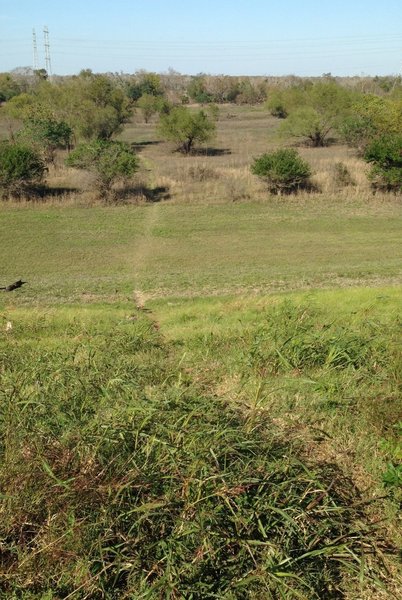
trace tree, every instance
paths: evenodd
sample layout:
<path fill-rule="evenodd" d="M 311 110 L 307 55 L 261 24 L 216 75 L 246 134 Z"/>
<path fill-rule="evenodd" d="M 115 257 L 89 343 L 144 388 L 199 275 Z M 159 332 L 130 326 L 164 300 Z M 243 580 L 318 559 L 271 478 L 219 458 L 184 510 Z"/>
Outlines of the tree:
<path fill-rule="evenodd" d="M 95 184 L 99 193 L 102 198 L 113 198 L 114 194 L 113 186 L 118 182 L 126 183 L 134 174 L 138 169 L 138 158 L 133 152 L 128 144 L 123 142 L 97 140 L 90 143 L 80 145 L 72 151 L 66 160 L 66 165 L 79 169 L 87 170 L 93 174 L 95 178 Z"/>
<path fill-rule="evenodd" d="M 265 107 L 269 110 L 271 115 L 281 119 L 285 119 L 288 115 L 288 111 L 285 94 L 283 90 L 277 90 L 269 94 Z"/>
<path fill-rule="evenodd" d="M 84 140 L 99 139 L 107 140 L 122 130 L 123 124 L 128 121 L 132 113 L 132 104 L 121 87 L 109 77 L 102 75 L 94 75 L 89 70 L 60 83 L 44 81 L 39 84 L 30 92 L 13 97 L 6 105 L 7 114 L 23 121 L 31 119 L 48 119 L 65 122 L 74 132 L 75 138 Z"/>
<path fill-rule="evenodd" d="M 359 152 L 363 154 L 367 146 L 376 138 L 388 135 L 392 136 L 402 131 L 402 100 L 390 98 L 383 98 L 373 95 L 364 95 L 352 104 L 350 114 L 343 122 L 340 128 L 340 132 L 345 142 L 352 146 L 357 148 Z"/>
<path fill-rule="evenodd" d="M 195 102 L 202 104 L 208 103 L 212 101 L 212 96 L 207 90 L 206 78 L 204 74 L 200 74 L 192 77 L 189 84 L 187 88 L 187 92 L 190 98 Z"/>
<path fill-rule="evenodd" d="M 164 95 L 164 91 L 160 75 L 152 72 L 140 71 L 136 76 L 136 80 L 128 84 L 126 91 L 129 98 L 134 101 L 137 101 L 142 95 L 147 94 L 152 96 L 159 97 Z"/>
<path fill-rule="evenodd" d="M 307 185 L 311 172 L 309 165 L 298 154 L 296 150 L 292 149 L 282 149 L 271 153 L 266 153 L 255 159 L 251 167 L 251 172 L 264 180 L 267 184 L 270 192 L 280 195 L 283 193 L 291 193 Z"/>
<path fill-rule="evenodd" d="M 136 106 L 141 109 L 143 114 L 145 123 L 148 123 L 154 114 L 159 113 L 165 113 L 169 112 L 170 106 L 168 102 L 163 97 L 159 96 L 154 96 L 150 94 L 146 93 L 140 97 L 136 103 Z"/>
<path fill-rule="evenodd" d="M 12 196 L 14 195 L 18 196 L 30 191 L 36 186 L 42 182 L 46 168 L 44 163 L 39 154 L 29 147 L 24 145 L 7 142 L 0 143 L 0 182 L 1 192 L 4 197 Z"/>
<path fill-rule="evenodd" d="M 17 81 L 8 73 L 0 73 L 0 103 L 5 102 L 9 100 L 13 97 L 21 93 L 21 88 Z"/>
<path fill-rule="evenodd" d="M 167 114 L 161 115 L 159 123 L 159 130 L 163 137 L 176 143 L 179 151 L 189 155 L 196 143 L 203 143 L 209 140 L 213 137 L 216 128 L 215 124 L 207 115 L 203 110 L 196 112 L 192 112 L 187 107 L 179 106 L 174 108 Z"/>
<path fill-rule="evenodd" d="M 326 146 L 329 134 L 337 129 L 350 108 L 352 101 L 351 93 L 332 82 L 321 82 L 312 85 L 303 90 L 297 107 L 290 109 L 288 118 L 281 124 L 279 131 L 282 135 L 292 137 L 304 139 L 314 147 Z"/>
<path fill-rule="evenodd" d="M 56 149 L 60 148 L 62 149 L 70 147 L 73 132 L 70 126 L 63 121 L 57 121 L 53 119 L 29 119 L 25 121 L 23 128 L 17 134 L 17 138 L 25 143 L 30 145 L 42 154 L 44 160 L 48 163 L 53 163 Z"/>
<path fill-rule="evenodd" d="M 372 165 L 369 177 L 375 189 L 398 192 L 402 191 L 402 135 L 394 134 L 392 135 L 386 135 L 376 138 L 370 142 L 366 148 L 364 155 L 364 159 Z"/>

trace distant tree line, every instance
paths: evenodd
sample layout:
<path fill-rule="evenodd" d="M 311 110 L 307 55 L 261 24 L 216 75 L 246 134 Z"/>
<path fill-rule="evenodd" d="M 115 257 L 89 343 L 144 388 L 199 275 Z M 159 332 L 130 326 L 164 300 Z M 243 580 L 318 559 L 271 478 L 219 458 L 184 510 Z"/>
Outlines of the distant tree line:
<path fill-rule="evenodd" d="M 116 74 L 96 74 L 87 68 L 75 76 L 47 78 L 46 71 L 20 70 L 16 72 L 0 74 L 0 111 L 18 126 L 10 128 L 9 140 L 0 145 L 0 180 L 3 195 L 22 193 L 43 179 L 47 167 L 54 162 L 55 154 L 60 149 L 72 151 L 66 162 L 69 166 L 89 170 L 94 174 L 99 193 L 106 198 L 118 180 L 126 181 L 138 168 L 138 161 L 129 145 L 114 139 L 138 110 L 146 123 L 157 116 L 160 136 L 175 143 L 175 149 L 185 154 L 191 153 L 197 144 L 208 142 L 214 136 L 220 105 L 226 103 L 262 104 L 275 117 L 281 120 L 278 130 L 280 136 L 316 147 L 325 146 L 334 138 L 350 145 L 371 165 L 369 177 L 374 188 L 393 191 L 402 189 L 402 77 L 350 78 L 335 78 L 328 73 L 319 78 L 299 78 L 291 76 L 282 78 L 215 76 L 204 74 L 186 76 L 171 70 L 163 74 L 141 71 L 132 75 Z M 307 168 L 296 161 L 295 154 L 291 152 L 270 157 L 265 154 L 252 168 L 254 173 L 270 181 L 269 188 L 278 191 L 298 189 L 308 177 Z M 273 184 L 284 170 L 293 169 L 304 174 L 301 180 Z M 277 169 L 273 176 L 262 172 L 269 167 Z"/>

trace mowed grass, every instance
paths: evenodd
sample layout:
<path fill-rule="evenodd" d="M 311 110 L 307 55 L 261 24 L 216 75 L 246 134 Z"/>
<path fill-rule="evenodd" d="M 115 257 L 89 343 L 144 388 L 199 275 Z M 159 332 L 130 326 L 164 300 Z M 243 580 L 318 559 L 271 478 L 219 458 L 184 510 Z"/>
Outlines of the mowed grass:
<path fill-rule="evenodd" d="M 82 208 L 53 206 L 11 207 L 4 205 L 0 208 L 0 281 L 5 285 L 20 277 L 30 281 L 18 298 L 65 301 L 82 299 L 84 294 L 103 299 L 124 297 L 134 289 L 139 289 L 149 296 L 193 295 L 272 291 L 305 288 L 395 283 L 402 282 L 402 216 L 398 203 L 366 205 L 354 203 L 337 205 L 313 198 L 312 203 L 274 200 L 266 203 L 214 204 L 184 206 L 156 203 L 139 206 L 127 206 Z"/>

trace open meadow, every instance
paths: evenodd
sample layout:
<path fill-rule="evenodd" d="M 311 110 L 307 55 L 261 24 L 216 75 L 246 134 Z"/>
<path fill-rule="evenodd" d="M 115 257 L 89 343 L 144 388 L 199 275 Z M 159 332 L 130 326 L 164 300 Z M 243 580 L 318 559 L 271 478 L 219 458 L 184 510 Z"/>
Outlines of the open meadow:
<path fill-rule="evenodd" d="M 138 114 L 125 128 L 120 138 L 135 144 L 142 164 L 131 189 L 114 204 L 97 201 L 88 176 L 62 165 L 62 154 L 48 173 L 49 194 L 43 198 L 0 204 L 0 286 L 21 278 L 29 282 L 16 292 L 0 294 L 0 597 L 6 599 L 132 599 L 377 600 L 401 597 L 402 584 L 399 564 L 402 467 L 402 203 L 400 195 L 372 193 L 365 175 L 366 166 L 351 149 L 334 143 L 326 148 L 299 148 L 302 155 L 311 164 L 317 192 L 271 197 L 249 169 L 254 156 L 284 144 L 276 135 L 277 121 L 263 107 L 221 106 L 216 138 L 194 155 L 185 158 L 158 137 L 153 120 L 145 125 Z M 337 162 L 345 163 L 355 184 L 340 186 L 332 167 Z"/>

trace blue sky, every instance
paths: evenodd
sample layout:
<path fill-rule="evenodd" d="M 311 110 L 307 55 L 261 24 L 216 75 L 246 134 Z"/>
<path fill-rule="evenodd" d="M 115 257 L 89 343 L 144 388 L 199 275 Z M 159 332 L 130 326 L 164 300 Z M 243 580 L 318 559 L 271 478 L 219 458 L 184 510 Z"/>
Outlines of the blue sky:
<path fill-rule="evenodd" d="M 398 74 L 402 72 L 402 0 L 246 0 L 0 0 L 0 72 L 23 66 L 33 66 L 32 29 L 36 30 L 38 49 L 39 67 L 44 67 L 43 29 L 46 24 L 49 29 L 51 63 L 53 73 L 62 74 L 78 73 L 82 68 L 90 68 L 96 72 L 134 72 L 140 69 L 162 72 L 172 68 L 183 73 L 193 74 L 201 72 L 214 74 L 251 75 L 319 75 L 330 71 L 333 75 Z"/>

